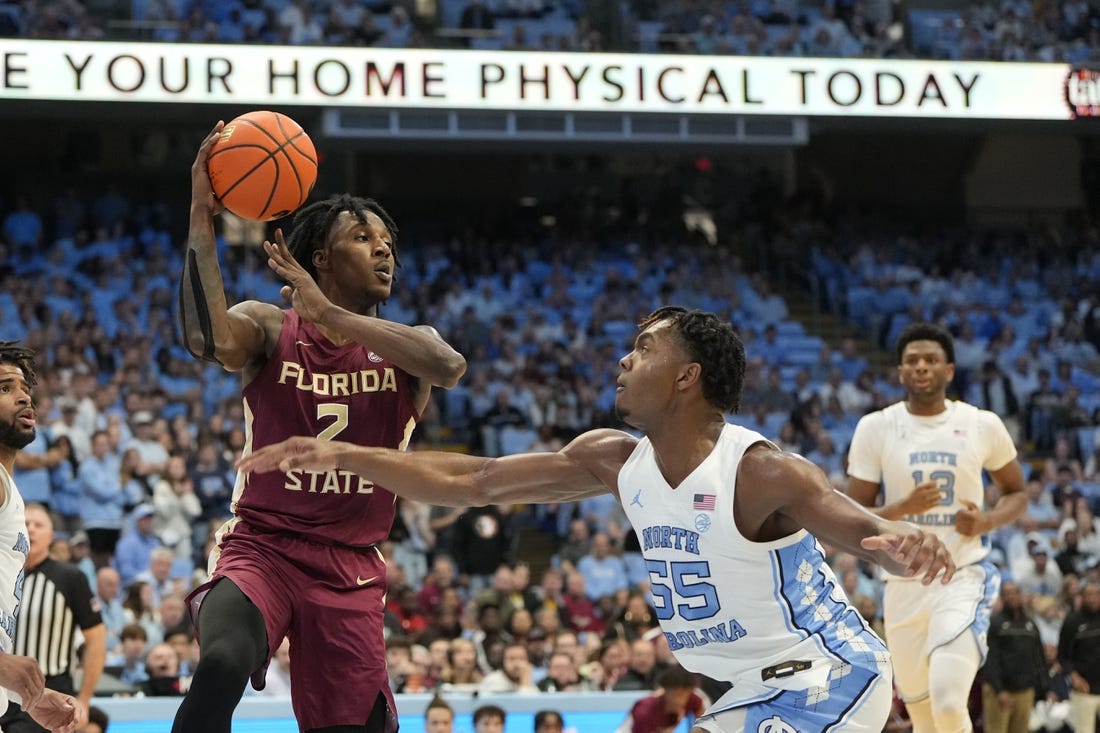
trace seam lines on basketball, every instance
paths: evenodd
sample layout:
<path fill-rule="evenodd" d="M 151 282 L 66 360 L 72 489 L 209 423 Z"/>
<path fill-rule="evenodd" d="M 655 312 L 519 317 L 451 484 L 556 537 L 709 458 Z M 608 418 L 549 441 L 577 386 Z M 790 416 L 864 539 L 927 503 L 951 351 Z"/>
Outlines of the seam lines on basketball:
<path fill-rule="evenodd" d="M 274 163 L 276 167 L 275 180 L 272 187 L 272 192 L 269 196 L 267 204 L 270 205 L 270 200 L 273 195 L 278 183 L 278 162 L 274 160 L 272 152 L 267 148 L 261 145 L 249 143 L 240 143 L 227 148 L 213 152 L 210 157 L 213 158 L 230 151 L 251 148 L 259 149 L 268 155 L 246 171 L 232 184 L 226 188 L 221 197 L 223 200 L 228 198 L 229 194 L 254 173 L 266 164 L 269 160 Z M 266 213 L 266 207 L 261 214 Z"/>
<path fill-rule="evenodd" d="M 276 116 L 275 121 L 286 144 L 280 144 L 277 152 L 281 152 L 294 175 L 299 193 L 298 198 L 298 205 L 300 206 L 308 195 L 309 191 L 304 191 L 303 180 L 293 160 L 286 151 L 286 147 L 291 147 L 301 154 L 301 152 L 295 144 L 294 146 L 294 140 L 305 135 L 304 131 L 291 137 L 289 137 L 283 127 L 283 118 Z M 316 161 L 312 160 L 308 156 L 302 155 L 315 165 Z"/>
<path fill-rule="evenodd" d="M 282 144 L 271 132 L 250 120 L 245 119 L 244 122 L 255 129 L 268 137 L 275 146 L 275 150 L 269 150 L 267 159 L 270 159 L 275 166 L 274 178 L 271 188 L 260 215 L 261 218 L 266 218 L 271 207 L 272 201 L 279 186 L 279 181 L 281 172 L 281 168 L 278 161 L 275 156 L 278 151 L 282 149 Z M 273 115 L 273 119 L 281 132 L 282 132 L 279 115 Z M 285 132 L 283 136 L 285 140 Z"/>
<path fill-rule="evenodd" d="M 270 160 L 275 166 L 274 177 L 271 188 L 263 207 L 257 216 L 262 219 L 268 215 L 275 194 L 278 189 L 281 167 L 276 156 L 285 146 L 290 141 L 280 142 L 270 131 L 250 120 L 244 119 L 237 124 L 245 124 L 267 137 L 275 147 L 274 150 L 255 144 L 241 144 L 234 147 L 239 148 L 255 147 L 266 152 L 267 156 L 242 175 L 239 179 L 226 189 L 223 198 L 228 197 L 230 192 Z M 285 140 L 285 135 L 281 123 L 281 118 L 274 116 L 274 120 Z M 299 193 L 301 190 L 300 178 L 298 183 Z M 299 195 L 299 206 L 303 196 Z M 290 165 L 294 169 L 292 161 Z"/>

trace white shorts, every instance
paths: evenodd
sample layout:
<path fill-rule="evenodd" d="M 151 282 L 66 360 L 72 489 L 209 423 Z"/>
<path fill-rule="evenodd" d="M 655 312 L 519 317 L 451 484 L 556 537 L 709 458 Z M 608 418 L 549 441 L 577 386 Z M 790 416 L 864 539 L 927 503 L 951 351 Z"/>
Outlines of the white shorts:
<path fill-rule="evenodd" d="M 988 649 L 987 639 L 992 603 L 1000 589 L 1000 574 L 991 563 L 984 561 L 960 568 L 952 580 L 945 586 L 936 581 L 926 586 L 918 580 L 890 580 L 886 585 L 883 608 L 886 642 L 895 666 L 895 680 L 902 700 L 906 702 L 919 701 L 928 695 L 929 656 L 934 649 L 945 645 L 969 631 L 974 637 L 980 657 L 983 663 Z"/>
<path fill-rule="evenodd" d="M 893 698 L 892 676 L 889 669 L 872 674 L 849 667 L 847 671 L 842 667 L 836 669 L 830 677 L 828 688 L 808 691 L 815 700 L 807 701 L 807 691 L 783 691 L 769 700 L 701 716 L 696 721 L 693 730 L 701 729 L 710 733 L 808 733 L 812 731 L 828 731 L 832 733 L 881 733 L 888 718 Z M 840 690 L 843 694 L 829 694 Z"/>

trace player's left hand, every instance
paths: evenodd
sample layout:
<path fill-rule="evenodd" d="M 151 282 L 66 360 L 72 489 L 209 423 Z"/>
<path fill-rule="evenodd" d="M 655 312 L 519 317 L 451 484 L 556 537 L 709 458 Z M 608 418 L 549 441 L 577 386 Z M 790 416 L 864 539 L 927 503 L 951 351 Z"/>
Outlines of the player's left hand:
<path fill-rule="evenodd" d="M 40 725 L 54 733 L 73 733 L 81 722 L 86 720 L 86 713 L 78 700 L 71 696 L 47 689 L 36 703 L 27 709 L 27 713 Z"/>
<path fill-rule="evenodd" d="M 327 309 L 333 304 L 322 292 L 312 276 L 301 266 L 290 252 L 281 229 L 277 228 L 274 234 L 274 242 L 265 240 L 263 247 L 268 257 L 268 266 L 288 283 L 280 291 L 282 296 L 302 318 L 314 323 L 319 322 Z"/>
<path fill-rule="evenodd" d="M 893 533 L 889 532 L 864 538 L 860 544 L 865 550 L 882 552 L 891 562 L 883 563 L 888 571 L 907 577 L 922 576 L 922 584 L 929 585 L 942 571 L 941 584 L 947 584 L 954 575 L 956 567 L 948 549 L 936 535 L 926 532 L 915 526 L 911 526 L 908 531 Z"/>
<path fill-rule="evenodd" d="M 985 526 L 984 514 L 978 506 L 972 502 L 965 500 L 961 500 L 965 508 L 960 510 L 956 514 L 955 523 L 955 527 L 959 534 L 966 536 L 976 536 L 988 531 L 989 528 Z"/>
<path fill-rule="evenodd" d="M 265 446 L 242 458 L 236 462 L 236 469 L 245 472 L 263 473 L 277 470 L 285 472 L 295 469 L 301 469 L 315 471 L 326 471 L 338 468 L 337 461 L 341 448 L 345 444 L 335 441 L 325 441 L 312 437 L 296 436 L 275 444 Z"/>

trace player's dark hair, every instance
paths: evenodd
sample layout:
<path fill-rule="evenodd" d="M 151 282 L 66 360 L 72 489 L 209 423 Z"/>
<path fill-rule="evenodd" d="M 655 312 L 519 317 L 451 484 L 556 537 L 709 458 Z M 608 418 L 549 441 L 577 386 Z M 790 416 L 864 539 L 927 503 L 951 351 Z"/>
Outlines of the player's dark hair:
<path fill-rule="evenodd" d="M 912 341 L 925 340 L 934 341 L 940 344 L 945 353 L 947 364 L 954 364 L 955 358 L 952 335 L 946 328 L 932 323 L 918 322 L 905 326 L 898 337 L 896 347 L 896 359 L 898 364 L 902 364 L 902 355 L 906 346 Z"/>
<path fill-rule="evenodd" d="M 540 710 L 535 714 L 534 721 L 534 727 L 536 730 L 543 725 L 552 720 L 560 724 L 564 725 L 564 721 L 562 715 L 555 710 Z"/>
<path fill-rule="evenodd" d="M 744 345 L 730 323 L 721 320 L 716 315 L 699 310 L 690 310 L 677 306 L 663 306 L 644 318 L 638 328 L 643 330 L 660 321 L 668 320 L 688 353 L 691 360 L 699 363 L 702 368 L 702 390 L 704 398 L 711 404 L 726 412 L 735 412 L 739 411 L 746 364 Z"/>
<path fill-rule="evenodd" d="M 437 693 L 431 699 L 425 709 L 425 717 L 430 709 L 442 709 L 448 711 L 453 717 L 454 713 L 453 707 L 448 703 Z"/>
<path fill-rule="evenodd" d="M 0 364 L 10 364 L 20 368 L 28 384 L 33 387 L 37 384 L 37 375 L 34 368 L 36 354 L 34 350 L 21 346 L 18 341 L 0 341 Z"/>
<path fill-rule="evenodd" d="M 473 723 L 476 725 L 482 718 L 498 718 L 502 721 L 506 721 L 506 714 L 503 708 L 492 704 L 488 704 L 477 708 L 473 713 Z"/>
<path fill-rule="evenodd" d="M 661 673 L 657 679 L 657 685 L 662 688 L 666 689 L 693 689 L 697 686 L 698 682 L 697 676 L 693 673 L 686 670 L 679 666 L 673 666 Z"/>
<path fill-rule="evenodd" d="M 109 722 L 109 718 L 105 711 L 94 705 L 90 705 L 87 712 L 88 722 L 99 725 L 103 733 L 107 733 Z"/>
<path fill-rule="evenodd" d="M 380 218 L 392 237 L 391 250 L 396 267 L 401 265 L 397 255 L 397 241 L 398 229 L 392 218 L 379 203 L 372 199 L 343 194 L 339 194 L 303 207 L 294 217 L 292 230 L 287 239 L 287 246 L 295 260 L 315 279 L 317 274 L 312 259 L 313 253 L 327 245 L 332 229 L 342 212 L 349 212 L 362 224 L 366 224 L 368 213 L 374 213 Z"/>

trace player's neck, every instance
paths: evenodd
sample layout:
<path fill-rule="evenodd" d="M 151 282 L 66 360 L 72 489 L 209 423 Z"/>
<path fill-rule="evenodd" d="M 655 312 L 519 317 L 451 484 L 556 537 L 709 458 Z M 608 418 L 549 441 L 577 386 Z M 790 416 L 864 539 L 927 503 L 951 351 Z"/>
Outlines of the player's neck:
<path fill-rule="evenodd" d="M 655 430 L 647 430 L 646 434 L 654 449 L 656 463 L 661 473 L 672 488 L 678 487 L 706 458 L 712 451 L 725 424 L 724 419 L 717 423 L 711 422 L 692 428 L 670 421 Z"/>
<path fill-rule="evenodd" d="M 907 409 L 910 414 L 918 416 L 933 416 L 941 414 L 947 410 L 947 401 L 945 396 L 941 395 L 930 398 L 914 398 L 911 394 L 907 399 L 905 403 Z"/>
<path fill-rule="evenodd" d="M 313 324 L 321 334 L 333 344 L 337 346 L 343 346 L 352 341 L 352 339 L 334 330 L 321 325 L 322 324 Z"/>
<path fill-rule="evenodd" d="M 9 475 L 13 475 L 14 469 L 14 461 L 17 450 L 5 446 L 0 446 L 0 463 L 6 470 Z"/>

